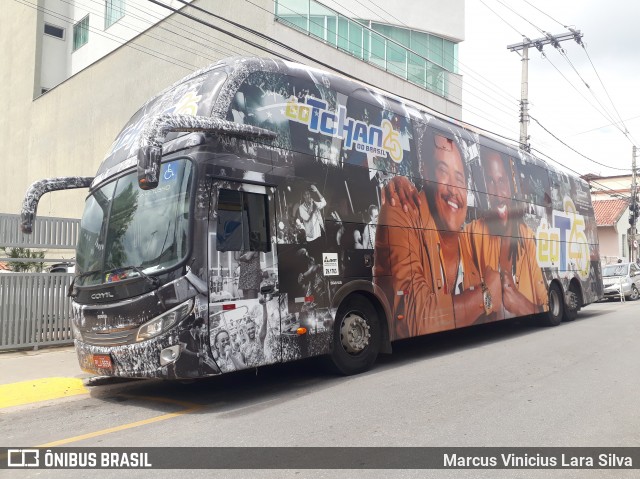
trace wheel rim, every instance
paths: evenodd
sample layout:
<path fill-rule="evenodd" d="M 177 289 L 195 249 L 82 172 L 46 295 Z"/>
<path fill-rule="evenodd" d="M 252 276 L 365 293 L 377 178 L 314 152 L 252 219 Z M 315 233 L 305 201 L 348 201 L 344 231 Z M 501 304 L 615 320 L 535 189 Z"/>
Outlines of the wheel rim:
<path fill-rule="evenodd" d="M 632 291 L 631 298 L 632 300 L 636 300 L 637 299 L 639 294 L 638 289 L 634 286 L 632 286 Z"/>
<path fill-rule="evenodd" d="M 556 290 L 552 289 L 549 294 L 549 306 L 551 313 L 554 317 L 558 317 L 560 313 L 560 306 L 558 294 Z"/>
<path fill-rule="evenodd" d="M 368 347 L 371 338 L 370 327 L 364 318 L 357 313 L 351 312 L 345 316 L 342 322 L 340 330 L 341 342 L 343 349 L 350 354 L 358 354 Z"/>

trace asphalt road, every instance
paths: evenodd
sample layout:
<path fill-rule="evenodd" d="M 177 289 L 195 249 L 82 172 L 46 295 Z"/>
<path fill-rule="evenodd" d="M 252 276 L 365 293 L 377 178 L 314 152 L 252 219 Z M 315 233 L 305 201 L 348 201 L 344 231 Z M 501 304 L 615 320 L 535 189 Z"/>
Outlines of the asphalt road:
<path fill-rule="evenodd" d="M 308 446 L 347 447 L 362 446 L 517 447 L 640 446 L 640 302 L 592 304 L 583 310 L 576 321 L 553 328 L 538 327 L 530 319 L 483 326 L 395 343 L 393 355 L 380 357 L 373 371 L 353 377 L 336 377 L 324 369 L 322 361 L 311 360 L 190 383 L 150 381 L 92 381 L 87 395 L 0 410 L 0 444 L 6 446 L 126 446 Z M 326 470 L 190 471 L 188 477 L 328 477 L 635 477 L 639 470 L 397 470 Z M 171 471 L 4 471 L 0 476 L 13 477 L 166 477 Z"/>

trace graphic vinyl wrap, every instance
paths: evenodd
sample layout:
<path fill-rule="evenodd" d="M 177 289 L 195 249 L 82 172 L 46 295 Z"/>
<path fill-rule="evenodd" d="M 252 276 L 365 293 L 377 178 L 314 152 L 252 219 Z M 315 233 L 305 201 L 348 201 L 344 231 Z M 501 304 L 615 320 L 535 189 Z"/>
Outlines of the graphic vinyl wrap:
<path fill-rule="evenodd" d="M 132 368 L 128 374 L 188 377 L 234 371 L 331 352 L 341 300 L 351 292 L 362 291 L 378 299 L 387 313 L 388 338 L 393 340 L 548 310 L 547 289 L 551 280 L 559 280 L 565 289 L 577 283 L 584 304 L 602 297 L 596 230 L 587 183 L 554 170 L 536 158 L 458 125 L 435 117 L 415 105 L 338 76 L 280 60 L 239 58 L 225 61 L 188 77 L 146 104 L 121 131 L 94 180 L 94 185 L 135 165 L 132 159 L 151 137 L 153 119 L 162 115 L 210 117 L 212 125 L 243 125 L 249 130 L 274 132 L 275 140 L 228 136 L 222 129 L 186 134 L 170 133 L 156 145 L 165 155 L 164 165 L 179 155 L 191 157 L 198 171 L 197 197 L 191 213 L 193 236 L 192 261 L 194 312 L 175 331 L 138 347 L 121 346 L 112 353 Z M 157 354 L 142 350 L 167 348 L 179 344 L 181 357 L 175 364 L 158 372 L 141 365 L 149 361 L 157 365 Z"/>

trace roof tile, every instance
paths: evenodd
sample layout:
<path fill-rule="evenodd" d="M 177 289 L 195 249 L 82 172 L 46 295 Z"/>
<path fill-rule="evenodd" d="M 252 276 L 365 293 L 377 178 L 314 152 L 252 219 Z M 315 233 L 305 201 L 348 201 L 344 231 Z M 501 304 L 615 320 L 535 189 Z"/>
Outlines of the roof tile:
<path fill-rule="evenodd" d="M 597 226 L 615 226 L 628 206 L 628 201 L 623 199 L 613 199 L 611 200 L 601 200 L 593 201 L 593 205 L 595 216 Z"/>

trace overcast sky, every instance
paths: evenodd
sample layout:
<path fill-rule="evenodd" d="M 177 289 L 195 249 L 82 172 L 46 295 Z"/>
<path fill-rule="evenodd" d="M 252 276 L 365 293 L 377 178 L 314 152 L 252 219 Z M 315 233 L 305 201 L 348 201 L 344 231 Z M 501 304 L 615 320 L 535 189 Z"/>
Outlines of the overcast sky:
<path fill-rule="evenodd" d="M 574 67 L 589 86 L 589 90 L 565 58 L 551 45 L 544 46 L 545 59 L 535 48 L 529 48 L 529 90 L 530 114 L 557 136 L 584 155 L 608 166 L 627 169 L 622 171 L 604 167 L 587 160 L 563 146 L 532 121 L 529 126 L 530 144 L 560 163 L 582 174 L 593 173 L 604 175 L 630 174 L 633 143 L 615 126 L 608 126 L 612 121 L 595 109 L 602 110 L 599 101 L 615 119 L 622 118 L 635 144 L 640 145 L 640 1 L 631 0 L 466 0 L 466 38 L 459 48 L 460 72 L 464 75 L 463 120 L 515 139 L 519 139 L 518 106 L 521 88 L 521 56 L 506 49 L 508 45 L 522 42 L 522 34 L 534 40 L 544 36 L 536 27 L 553 35 L 568 32 L 563 24 L 581 31 L 588 55 L 595 66 L 595 71 L 582 47 L 572 40 L 560 43 Z M 531 22 L 535 27 L 510 10 L 507 6 Z M 617 114 L 607 95 L 607 91 L 613 101 Z M 606 88 L 605 92 L 597 74 Z"/>

